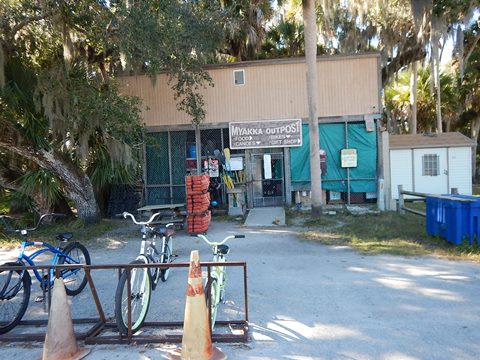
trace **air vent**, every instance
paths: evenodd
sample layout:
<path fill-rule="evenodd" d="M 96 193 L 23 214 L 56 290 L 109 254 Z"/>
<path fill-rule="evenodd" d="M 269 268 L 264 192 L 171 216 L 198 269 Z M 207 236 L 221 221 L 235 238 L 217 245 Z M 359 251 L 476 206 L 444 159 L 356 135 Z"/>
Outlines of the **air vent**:
<path fill-rule="evenodd" d="M 245 85 L 245 72 L 242 68 L 242 70 L 235 70 L 233 71 L 234 79 L 234 85 L 237 86 Z"/>

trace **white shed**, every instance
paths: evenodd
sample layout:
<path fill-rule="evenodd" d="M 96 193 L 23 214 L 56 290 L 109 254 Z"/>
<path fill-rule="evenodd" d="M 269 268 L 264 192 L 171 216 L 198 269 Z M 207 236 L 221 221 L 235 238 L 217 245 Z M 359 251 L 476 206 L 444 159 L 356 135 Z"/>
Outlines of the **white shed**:
<path fill-rule="evenodd" d="M 450 193 L 450 189 L 457 188 L 459 194 L 472 195 L 472 149 L 474 141 L 458 132 L 450 132 L 438 134 L 391 135 L 389 140 L 391 189 L 392 199 L 398 199 L 398 185 L 403 185 L 403 190 L 436 194 L 445 194 Z"/>

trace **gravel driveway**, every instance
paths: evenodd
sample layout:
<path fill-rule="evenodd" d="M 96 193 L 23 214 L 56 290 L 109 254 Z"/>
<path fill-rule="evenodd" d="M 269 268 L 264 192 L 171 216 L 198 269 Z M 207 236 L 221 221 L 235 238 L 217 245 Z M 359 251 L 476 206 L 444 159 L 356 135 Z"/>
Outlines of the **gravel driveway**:
<path fill-rule="evenodd" d="M 248 228 L 227 222 L 213 222 L 207 237 L 218 239 L 230 233 L 245 234 L 246 239 L 235 239 L 230 242 L 231 252 L 229 260 L 247 261 L 250 340 L 247 344 L 216 344 L 232 359 L 389 359 L 478 359 L 480 352 L 480 264 L 467 262 L 449 261 L 431 257 L 408 258 L 392 256 L 363 256 L 345 247 L 329 247 L 299 240 L 296 235 L 298 229 L 284 227 Z M 172 269 L 168 282 L 158 285 L 147 320 L 183 320 L 187 274 L 186 269 Z M 130 227 L 120 237 L 118 232 L 89 245 L 93 263 L 129 262 L 135 257 L 139 244 L 133 237 L 135 229 Z M 127 346 L 113 345 L 91 346 L 92 352 L 86 359 L 163 359 L 174 345 Z M 233 319 L 243 315 L 242 272 L 234 269 L 229 274 L 226 303 L 221 305 L 219 319 Z M 109 270 L 96 272 L 94 280 L 107 316 L 113 316 L 113 301 L 116 282 L 116 272 Z M 174 242 L 179 261 L 188 261 L 191 249 L 199 249 L 202 261 L 210 261 L 210 248 L 198 239 L 180 231 Z M 32 358 L 41 355 L 43 344 L 15 345 L 0 343 L 0 358 Z M 71 299 L 73 317 L 92 316 L 96 314 L 89 291 Z M 45 317 L 41 304 L 32 304 L 27 317 Z M 0 255 L 2 261 L 12 254 L 4 251 Z"/>

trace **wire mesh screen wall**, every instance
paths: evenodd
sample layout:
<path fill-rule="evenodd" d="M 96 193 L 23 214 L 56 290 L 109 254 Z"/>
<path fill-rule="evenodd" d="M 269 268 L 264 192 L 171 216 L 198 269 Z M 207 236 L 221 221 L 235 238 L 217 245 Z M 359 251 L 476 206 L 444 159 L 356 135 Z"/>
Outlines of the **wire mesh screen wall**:
<path fill-rule="evenodd" d="M 145 151 L 145 168 L 144 172 L 145 180 L 145 193 L 144 205 L 184 203 L 186 198 L 185 187 L 185 176 L 196 174 L 197 170 L 197 160 L 195 134 L 195 130 L 185 130 L 181 131 L 167 131 L 148 134 L 148 139 Z M 211 187 L 210 191 L 212 199 L 216 201 L 220 207 L 225 206 L 227 201 L 226 196 L 224 173 L 226 173 L 224 149 L 229 147 L 229 136 L 227 128 L 217 128 L 213 129 L 201 129 L 200 135 L 201 143 L 201 150 L 202 172 L 208 172 L 211 177 Z M 233 177 L 233 183 L 245 182 L 245 178 L 235 173 Z M 230 154 L 238 156 L 244 156 L 242 151 L 231 150 Z"/>

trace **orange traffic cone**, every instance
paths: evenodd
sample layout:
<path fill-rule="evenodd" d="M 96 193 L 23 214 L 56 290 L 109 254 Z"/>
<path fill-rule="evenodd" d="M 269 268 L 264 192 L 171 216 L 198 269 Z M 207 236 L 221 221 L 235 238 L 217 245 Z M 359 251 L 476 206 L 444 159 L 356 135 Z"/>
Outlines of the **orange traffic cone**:
<path fill-rule="evenodd" d="M 89 349 L 79 349 L 76 342 L 69 306 L 63 280 L 62 278 L 57 278 L 54 283 L 51 306 L 50 308 L 47 332 L 44 345 L 43 356 L 38 360 L 77 360 L 82 358 L 87 355 L 90 351 Z"/>
<path fill-rule="evenodd" d="M 211 331 L 203 287 L 199 255 L 199 251 L 191 251 L 187 293 L 184 320 L 181 355 L 172 355 L 170 359 L 195 360 L 218 360 L 227 359 L 226 355 L 220 350 L 212 345 L 211 336 Z"/>

